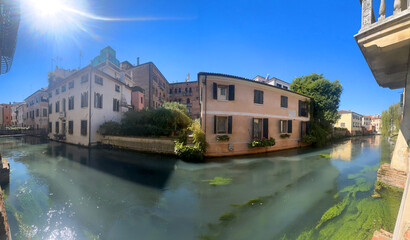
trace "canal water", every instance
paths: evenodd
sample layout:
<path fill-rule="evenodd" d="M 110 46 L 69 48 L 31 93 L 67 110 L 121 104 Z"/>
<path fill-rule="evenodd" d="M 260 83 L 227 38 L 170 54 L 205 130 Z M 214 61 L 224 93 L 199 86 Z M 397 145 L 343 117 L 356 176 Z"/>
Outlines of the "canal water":
<path fill-rule="evenodd" d="M 0 152 L 9 160 L 11 169 L 10 184 L 4 188 L 5 202 L 13 239 L 144 239 L 250 239 L 254 240 L 293 239 L 370 239 L 375 229 L 383 228 L 392 231 L 400 202 L 401 193 L 391 190 L 379 190 L 381 197 L 373 198 L 377 169 L 381 163 L 389 161 L 392 145 L 378 136 L 349 139 L 323 149 L 300 149 L 284 151 L 263 155 L 217 159 L 201 164 L 185 163 L 174 158 L 123 151 L 85 148 L 53 142 L 42 141 L 36 138 L 0 138 Z"/>

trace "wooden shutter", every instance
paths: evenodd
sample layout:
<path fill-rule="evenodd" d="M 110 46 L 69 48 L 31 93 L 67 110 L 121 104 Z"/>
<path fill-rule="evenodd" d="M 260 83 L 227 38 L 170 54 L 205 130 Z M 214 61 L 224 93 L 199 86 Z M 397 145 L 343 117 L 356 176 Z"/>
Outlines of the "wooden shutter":
<path fill-rule="evenodd" d="M 214 134 L 218 133 L 217 132 L 217 116 L 214 116 Z"/>
<path fill-rule="evenodd" d="M 257 98 L 257 90 L 254 90 L 254 103 L 258 103 Z"/>
<path fill-rule="evenodd" d="M 310 126 L 310 122 L 306 122 L 306 134 L 309 134 Z"/>
<path fill-rule="evenodd" d="M 292 133 L 292 120 L 288 120 L 288 133 Z"/>
<path fill-rule="evenodd" d="M 235 85 L 229 85 L 229 99 L 227 100 L 231 101 L 235 100 Z"/>
<path fill-rule="evenodd" d="M 260 104 L 263 104 L 264 102 L 264 92 L 262 91 L 260 91 Z"/>
<path fill-rule="evenodd" d="M 113 101 L 113 111 L 116 111 L 116 102 L 114 98 Z"/>
<path fill-rule="evenodd" d="M 254 118 L 251 118 L 251 131 L 252 129 L 251 134 L 252 134 L 251 137 L 253 140 L 254 136 Z"/>
<path fill-rule="evenodd" d="M 218 91 L 217 87 L 217 83 L 213 83 L 213 99 L 217 99 L 217 89 Z"/>
<path fill-rule="evenodd" d="M 232 134 L 232 116 L 228 116 L 228 134 Z"/>
<path fill-rule="evenodd" d="M 302 102 L 300 99 L 298 102 L 298 116 L 302 116 L 301 113 Z"/>
<path fill-rule="evenodd" d="M 279 128 L 279 133 L 282 133 L 282 123 L 281 125 L 282 121 L 283 120 L 279 120 L 279 126 L 278 130 Z"/>
<path fill-rule="evenodd" d="M 268 127 L 269 123 L 269 119 L 265 118 L 264 120 L 263 118 L 263 136 L 264 138 L 268 138 L 269 132 L 269 125 Z"/>

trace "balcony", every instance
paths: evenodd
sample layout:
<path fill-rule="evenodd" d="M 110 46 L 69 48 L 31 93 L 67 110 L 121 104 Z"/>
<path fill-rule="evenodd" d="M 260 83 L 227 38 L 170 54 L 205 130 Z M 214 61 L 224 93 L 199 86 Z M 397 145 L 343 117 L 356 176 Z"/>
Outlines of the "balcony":
<path fill-rule="evenodd" d="M 192 107 L 192 103 L 187 103 L 186 106 L 188 107 Z"/>
<path fill-rule="evenodd" d="M 380 86 L 392 89 L 404 88 L 406 80 L 409 64 L 410 30 L 410 5 L 407 0 L 394 0 L 394 13 L 390 16 L 386 16 L 386 9 L 385 0 L 376 0 L 381 1 L 377 21 L 374 13 L 373 4 L 373 0 L 361 0 L 362 4 L 362 22 L 360 31 L 355 37 L 356 41 L 360 48 L 377 82 Z"/>
<path fill-rule="evenodd" d="M 66 113 L 64 110 L 63 112 L 59 112 L 59 119 L 60 119 L 64 120 L 66 117 Z"/>
<path fill-rule="evenodd" d="M 183 96 L 192 96 L 192 92 L 185 92 L 184 91 Z"/>

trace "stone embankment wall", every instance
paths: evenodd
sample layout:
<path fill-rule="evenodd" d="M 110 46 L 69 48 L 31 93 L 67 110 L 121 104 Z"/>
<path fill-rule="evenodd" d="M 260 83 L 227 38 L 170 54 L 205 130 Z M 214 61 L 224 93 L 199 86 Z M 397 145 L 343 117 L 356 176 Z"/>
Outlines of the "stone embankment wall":
<path fill-rule="evenodd" d="M 126 149 L 137 151 L 164 154 L 174 155 L 174 139 L 170 138 L 148 138 L 132 137 L 110 136 L 104 136 L 102 139 L 102 144 L 111 146 L 115 148 Z"/>
<path fill-rule="evenodd" d="M 406 173 L 403 171 L 399 171 L 395 169 L 390 168 L 390 164 L 385 164 L 381 165 L 377 173 L 377 179 L 380 181 L 392 186 L 398 187 L 404 189 L 407 177 Z"/>
<path fill-rule="evenodd" d="M 0 240 L 11 240 L 11 237 L 9 225 L 5 207 L 3 200 L 2 191 L 0 187 Z M 9 183 L 9 178 L 10 170 L 9 163 L 7 159 L 1 157 L 1 152 L 0 155 L 0 161 L 1 159 L 0 166 L 0 183 L 4 184 Z"/>

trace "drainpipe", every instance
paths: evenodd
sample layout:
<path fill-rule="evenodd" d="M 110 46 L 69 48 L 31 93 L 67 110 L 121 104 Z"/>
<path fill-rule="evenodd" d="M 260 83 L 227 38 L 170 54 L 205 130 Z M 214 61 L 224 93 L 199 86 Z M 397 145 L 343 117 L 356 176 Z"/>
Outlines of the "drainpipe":
<path fill-rule="evenodd" d="M 89 137 L 89 141 L 88 146 L 90 146 L 91 140 L 91 106 L 92 108 L 91 101 L 92 90 L 92 86 L 91 81 L 92 83 L 93 69 L 92 64 L 90 64 L 90 76 L 89 87 L 90 91 L 89 98 L 90 99 L 89 104 L 89 115 L 88 119 L 89 123 L 88 125 L 89 125 L 88 133 Z"/>

